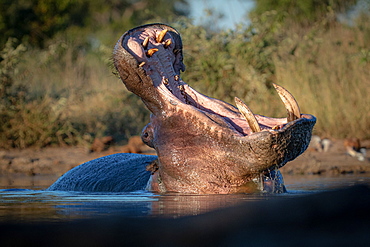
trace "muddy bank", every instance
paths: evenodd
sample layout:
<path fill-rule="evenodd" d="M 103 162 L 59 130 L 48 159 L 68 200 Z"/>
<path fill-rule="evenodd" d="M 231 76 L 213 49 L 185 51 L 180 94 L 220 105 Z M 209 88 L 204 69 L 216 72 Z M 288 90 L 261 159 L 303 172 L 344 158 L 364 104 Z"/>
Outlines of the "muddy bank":
<path fill-rule="evenodd" d="M 126 151 L 125 147 L 117 146 L 111 146 L 108 150 L 100 152 L 90 152 L 88 148 L 72 147 L 49 147 L 37 150 L 33 149 L 15 150 L 0 150 L 0 174 L 2 178 L 9 176 L 24 175 L 34 176 L 45 175 L 54 175 L 58 177 L 72 168 L 87 161 L 110 154 L 122 152 Z M 313 148 L 309 148 L 306 152 L 295 160 L 289 163 L 281 169 L 283 173 L 295 175 L 302 174 L 321 174 L 325 175 L 354 173 L 352 174 L 363 173 L 370 173 L 370 165 L 369 150 L 363 162 L 354 157 L 348 156 L 343 140 L 331 141 L 330 146 L 326 152 L 319 152 Z M 153 154 L 153 150 L 145 150 L 149 154 Z"/>
<path fill-rule="evenodd" d="M 321 175 L 353 174 L 370 173 L 370 159 L 369 152 L 370 142 L 366 141 L 362 142 L 361 148 L 367 152 L 360 161 L 358 157 L 354 157 L 349 154 L 347 149 L 345 140 L 331 140 L 326 152 L 323 150 L 319 151 L 311 146 L 307 149 L 305 153 L 300 156 L 296 159 L 290 162 L 281 169 L 282 172 L 286 174 L 298 175 L 314 174 Z"/>

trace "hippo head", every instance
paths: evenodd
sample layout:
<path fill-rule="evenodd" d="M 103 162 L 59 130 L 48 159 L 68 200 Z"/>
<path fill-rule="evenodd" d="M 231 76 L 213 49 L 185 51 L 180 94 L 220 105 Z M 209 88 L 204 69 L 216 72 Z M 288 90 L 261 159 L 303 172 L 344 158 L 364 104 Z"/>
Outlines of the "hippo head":
<path fill-rule="evenodd" d="M 235 193 L 251 191 L 250 183 L 264 174 L 269 174 L 295 158 L 305 151 L 310 141 L 312 129 L 316 121 L 315 117 L 311 115 L 301 114 L 298 105 L 292 95 L 286 90 L 278 85 L 274 85 L 285 105 L 288 113 L 288 118 L 272 118 L 253 114 L 247 106 L 239 99 L 235 99 L 237 107 L 216 99 L 208 97 L 196 91 L 183 81 L 180 76 L 180 72 L 186 70 L 183 62 L 182 43 L 180 35 L 174 28 L 163 24 L 149 24 L 132 29 L 123 34 L 115 46 L 113 58 L 115 66 L 121 79 L 129 90 L 140 97 L 152 114 L 149 123 L 142 131 L 142 138 L 145 143 L 156 150 L 158 157 L 158 166 L 152 177 L 152 189 L 161 192 L 171 191 L 186 193 Z"/>

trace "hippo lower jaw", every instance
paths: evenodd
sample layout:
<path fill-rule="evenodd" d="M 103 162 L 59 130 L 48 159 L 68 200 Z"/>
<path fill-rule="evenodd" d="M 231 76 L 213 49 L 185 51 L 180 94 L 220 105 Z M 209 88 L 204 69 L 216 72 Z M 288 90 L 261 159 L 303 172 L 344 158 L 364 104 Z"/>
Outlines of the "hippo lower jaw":
<path fill-rule="evenodd" d="M 231 105 L 219 100 L 208 97 L 197 92 L 184 82 L 180 77 L 180 71 L 186 70 L 183 62 L 181 37 L 177 31 L 171 27 L 163 24 L 151 24 L 135 28 L 123 34 L 117 43 L 114 50 L 114 64 L 122 80 L 128 89 L 140 97 L 152 113 L 151 122 L 143 129 L 142 136 L 143 141 L 157 151 L 159 161 L 158 168 L 153 177 L 152 189 L 161 192 L 172 191 L 186 193 L 227 193 L 250 192 L 257 189 L 250 182 L 261 176 L 281 167 L 289 161 L 294 159 L 305 151 L 310 141 L 312 129 L 316 121 L 314 116 L 300 113 L 298 105 L 291 94 L 281 87 L 274 85 L 286 106 L 288 113 L 288 118 L 271 118 L 253 114 L 243 102 L 236 98 L 238 109 Z"/>

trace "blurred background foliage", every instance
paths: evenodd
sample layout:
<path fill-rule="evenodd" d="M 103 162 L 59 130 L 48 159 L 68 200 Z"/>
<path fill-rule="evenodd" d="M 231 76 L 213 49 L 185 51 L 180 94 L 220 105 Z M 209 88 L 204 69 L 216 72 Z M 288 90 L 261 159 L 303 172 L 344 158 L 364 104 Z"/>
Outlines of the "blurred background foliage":
<path fill-rule="evenodd" d="M 254 17 L 261 15 L 267 11 L 271 11 L 272 10 L 276 11 L 276 19 L 281 23 L 289 25 L 295 23 L 297 23 L 302 26 L 308 26 L 313 24 L 327 17 L 328 13 L 333 12 L 337 14 L 346 12 L 358 2 L 357 0 L 294 0 L 296 1 L 288 0 L 256 0 L 257 4 L 255 8 L 250 15 Z M 331 20 L 335 22 L 335 18 Z"/>
<path fill-rule="evenodd" d="M 123 32 L 135 26 L 152 22 L 163 22 L 172 25 L 182 33 L 187 70 L 182 76 L 185 81 L 203 93 L 232 103 L 235 96 L 243 99 L 256 114 L 278 117 L 285 116 L 285 110 L 277 95 L 272 88 L 272 83 L 281 84 L 294 94 L 300 104 L 302 112 L 313 114 L 319 118 L 314 134 L 334 138 L 357 137 L 363 139 L 369 138 L 370 120 L 370 33 L 369 5 L 367 0 L 255 0 L 254 8 L 249 12 L 250 25 L 241 25 L 229 30 L 218 30 L 208 25 L 194 25 L 189 16 L 190 7 L 186 0 L 95 0 L 2 0 L 0 4 L 0 118 L 0 148 L 42 147 L 52 145 L 89 145 L 95 137 L 111 135 L 120 143 L 125 143 L 130 136 L 140 134 L 141 130 L 149 120 L 149 113 L 137 96 L 128 92 L 112 71 L 111 53 L 115 42 Z"/>
<path fill-rule="evenodd" d="M 46 42 L 59 33 L 70 32 L 76 35 L 87 34 L 95 35 L 100 31 L 104 31 L 105 35 L 110 31 L 117 32 L 121 32 L 134 26 L 139 25 L 148 20 L 158 18 L 164 21 L 168 21 L 175 16 L 183 16 L 188 14 L 187 4 L 185 0 L 155 0 L 157 1 L 143 0 L 138 1 L 132 0 L 97 0 L 93 1 L 87 0 L 2 0 L 0 3 L 0 31 L 2 34 L 0 38 L 0 45 L 4 45 L 9 37 L 15 38 L 22 42 L 26 42 L 33 46 L 44 47 Z"/>

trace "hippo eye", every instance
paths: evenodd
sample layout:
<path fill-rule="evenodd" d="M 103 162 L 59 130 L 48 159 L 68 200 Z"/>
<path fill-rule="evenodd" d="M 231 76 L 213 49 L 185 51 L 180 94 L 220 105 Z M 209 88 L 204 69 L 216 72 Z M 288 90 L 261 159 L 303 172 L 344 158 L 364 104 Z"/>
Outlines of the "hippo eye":
<path fill-rule="evenodd" d="M 143 133 L 143 137 L 146 138 L 149 136 L 148 132 L 144 132 L 146 133 Z"/>

